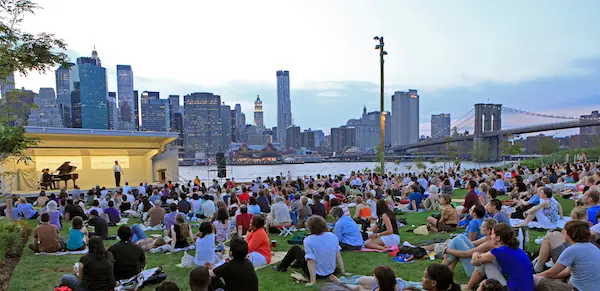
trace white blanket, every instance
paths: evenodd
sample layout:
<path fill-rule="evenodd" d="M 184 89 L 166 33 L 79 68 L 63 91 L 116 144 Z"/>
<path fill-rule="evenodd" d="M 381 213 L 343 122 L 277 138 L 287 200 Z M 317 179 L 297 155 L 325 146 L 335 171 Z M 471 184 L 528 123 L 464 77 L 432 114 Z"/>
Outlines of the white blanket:
<path fill-rule="evenodd" d="M 128 218 L 121 218 L 119 222 L 115 224 L 118 226 L 125 225 L 127 225 L 128 221 Z"/>
<path fill-rule="evenodd" d="M 153 227 L 150 226 L 140 225 L 140 228 L 144 231 L 158 231 L 163 230 L 165 229 L 164 225 L 160 224 Z"/>
<path fill-rule="evenodd" d="M 188 250 L 193 250 L 195 249 L 195 245 L 191 245 L 186 248 L 179 248 L 173 249 L 175 250 L 171 252 L 171 246 L 168 244 L 161 246 L 150 250 L 151 253 L 169 253 L 167 252 L 175 253 Z"/>
<path fill-rule="evenodd" d="M 78 251 L 69 251 L 63 252 L 47 253 L 43 252 L 37 253 L 34 254 L 36 255 L 49 255 L 53 256 L 72 255 L 80 255 L 87 254 L 88 252 L 88 248 L 84 249 L 86 250 Z"/>
<path fill-rule="evenodd" d="M 571 218 L 566 216 L 562 218 L 557 222 L 556 228 L 560 228 L 562 229 L 567 222 L 571 220 Z M 532 223 L 531 221 L 528 225 L 529 228 L 538 228 L 543 229 L 543 228 L 538 222 L 534 221 Z M 511 224 L 514 228 L 515 227 L 523 221 L 520 219 L 510 219 Z"/>

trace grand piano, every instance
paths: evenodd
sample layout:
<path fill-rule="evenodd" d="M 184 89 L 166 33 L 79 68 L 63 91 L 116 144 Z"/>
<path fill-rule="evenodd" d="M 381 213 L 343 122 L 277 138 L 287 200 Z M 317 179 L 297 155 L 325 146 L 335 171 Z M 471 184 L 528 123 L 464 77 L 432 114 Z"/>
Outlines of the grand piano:
<path fill-rule="evenodd" d="M 53 174 L 51 175 L 53 183 L 56 182 L 58 183 L 58 187 L 60 187 L 60 181 L 64 181 L 65 183 L 65 187 L 68 187 L 68 180 L 72 180 L 73 181 L 73 185 L 75 188 L 76 184 L 76 180 L 79 176 L 78 173 L 72 173 L 76 170 L 76 166 L 71 166 L 69 161 L 68 161 L 66 162 L 65 162 L 58 168 L 55 170 L 59 173 L 57 174 Z"/>

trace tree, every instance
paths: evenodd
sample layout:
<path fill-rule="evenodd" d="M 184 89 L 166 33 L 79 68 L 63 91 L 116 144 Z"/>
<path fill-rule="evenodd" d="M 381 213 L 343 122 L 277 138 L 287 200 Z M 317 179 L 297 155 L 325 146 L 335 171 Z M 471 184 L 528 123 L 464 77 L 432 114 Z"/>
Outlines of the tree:
<path fill-rule="evenodd" d="M 376 158 L 377 164 L 374 169 L 374 172 L 380 175 L 384 175 L 383 170 L 381 167 L 381 163 L 384 159 L 384 154 L 383 150 L 379 144 L 376 148 Z"/>
<path fill-rule="evenodd" d="M 67 57 L 65 53 L 66 45 L 63 40 L 55 38 L 54 34 L 42 33 L 35 35 L 22 31 L 20 27 L 26 15 L 32 14 L 42 7 L 30 0 L 0 0 L 0 83 L 15 72 L 25 75 L 32 71 L 43 73 L 47 72 L 57 65 L 69 66 Z M 36 144 L 37 140 L 25 136 L 25 131 L 23 127 L 8 127 L 9 122 L 13 119 L 12 110 L 22 110 L 23 108 L 12 108 L 5 99 L 4 106 L 0 108 L 0 163 L 6 162 L 7 159 L 13 157 L 20 161 L 27 160 L 25 150 L 29 147 Z M 8 92 L 8 98 L 17 98 L 17 92 Z"/>
<path fill-rule="evenodd" d="M 415 163 L 416 168 L 422 171 L 427 168 L 423 160 L 423 156 L 420 154 L 419 154 L 416 159 L 416 165 Z"/>
<path fill-rule="evenodd" d="M 488 142 L 484 140 L 479 140 L 481 141 L 474 141 L 473 143 L 473 147 L 471 151 L 471 156 L 473 161 L 479 162 L 488 160 L 490 156 L 490 146 Z"/>
<path fill-rule="evenodd" d="M 558 144 L 554 138 L 550 136 L 551 137 L 542 137 L 538 138 L 537 143 L 538 150 L 539 154 L 544 155 L 549 155 L 555 152 L 559 149 L 559 145 Z"/>
<path fill-rule="evenodd" d="M 408 172 L 411 172 L 413 167 L 411 164 L 407 164 L 406 166 L 405 164 L 405 168 L 406 168 Z"/>
<path fill-rule="evenodd" d="M 521 153 L 521 149 L 519 145 L 514 143 L 514 138 L 511 136 L 507 137 L 509 138 L 503 140 L 500 145 L 501 149 L 501 155 L 505 156 L 508 155 L 516 155 Z"/>

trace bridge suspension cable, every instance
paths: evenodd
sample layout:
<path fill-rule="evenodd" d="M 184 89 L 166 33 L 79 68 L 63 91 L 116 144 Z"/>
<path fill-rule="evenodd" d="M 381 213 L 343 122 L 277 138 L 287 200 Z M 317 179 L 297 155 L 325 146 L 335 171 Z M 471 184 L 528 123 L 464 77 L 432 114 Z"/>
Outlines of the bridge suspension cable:
<path fill-rule="evenodd" d="M 473 116 L 474 112 L 474 108 L 470 108 L 472 109 L 466 113 L 458 119 L 453 122 L 450 127 L 451 129 L 455 127 L 458 128 L 458 126 L 456 125 L 464 123 L 465 120 L 462 119 L 466 118 L 466 120 L 468 120 Z"/>
<path fill-rule="evenodd" d="M 563 116 L 551 114 L 541 113 L 512 108 L 503 106 L 502 111 L 519 114 L 532 116 L 559 119 L 568 119 L 572 120 L 589 119 L 599 119 L 597 118 L 585 118 L 569 116 Z"/>

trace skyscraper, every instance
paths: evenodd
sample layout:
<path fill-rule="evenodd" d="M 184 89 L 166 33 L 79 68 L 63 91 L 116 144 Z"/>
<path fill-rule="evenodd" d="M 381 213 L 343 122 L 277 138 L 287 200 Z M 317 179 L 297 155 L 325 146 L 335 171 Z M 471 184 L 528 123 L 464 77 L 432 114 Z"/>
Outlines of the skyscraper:
<path fill-rule="evenodd" d="M 232 125 L 231 123 L 232 121 L 230 117 L 231 107 L 228 105 L 223 104 L 222 106 L 221 104 L 221 112 L 222 134 L 221 151 L 224 152 L 228 151 L 232 140 Z"/>
<path fill-rule="evenodd" d="M 3 100 L 4 99 L 8 96 L 5 95 L 10 91 L 15 89 L 15 80 L 14 73 L 10 73 L 5 79 L 0 79 L 0 96 Z"/>
<path fill-rule="evenodd" d="M 436 114 L 431 115 L 431 138 L 436 139 L 450 136 L 451 132 L 451 121 L 450 114 L 444 113 Z"/>
<path fill-rule="evenodd" d="M 221 119 L 221 100 L 220 96 L 209 93 L 204 92 L 188 94 L 184 96 L 184 114 L 185 118 L 184 125 L 184 138 L 185 156 L 191 158 L 199 157 L 210 158 L 215 157 L 215 154 L 221 149 L 222 143 L 222 132 L 223 134 Z"/>
<path fill-rule="evenodd" d="M 55 72 L 56 92 L 57 101 L 59 109 L 61 113 L 61 117 L 64 127 L 72 127 L 72 108 L 70 81 L 70 68 L 61 65 Z M 70 65 L 73 66 L 72 62 Z"/>
<path fill-rule="evenodd" d="M 139 130 L 140 120 L 139 104 L 140 102 L 139 96 L 139 92 L 136 90 L 133 91 L 134 101 L 134 112 L 135 118 L 134 123 L 135 121 L 135 126 L 136 130 Z"/>
<path fill-rule="evenodd" d="M 258 94 L 255 102 L 254 105 L 254 125 L 260 129 L 263 129 L 264 127 L 263 110 L 262 106 L 262 102 L 259 97 Z"/>
<path fill-rule="evenodd" d="M 170 117 L 170 109 L 169 100 L 156 98 L 156 94 L 150 94 L 153 93 L 159 93 L 157 92 L 151 92 L 143 91 L 142 96 L 141 111 L 142 117 L 140 130 L 145 131 L 152 131 L 163 132 L 170 131 L 171 118 Z"/>
<path fill-rule="evenodd" d="M 316 141 L 315 143 L 316 136 L 316 132 L 310 129 L 306 130 L 304 130 L 301 134 L 301 146 L 306 148 L 309 149 L 314 149 L 315 147 Z"/>
<path fill-rule="evenodd" d="M 356 140 L 355 145 L 362 149 L 374 149 L 379 146 L 380 136 L 380 119 L 381 113 L 378 111 L 367 112 L 366 105 L 363 109 L 363 113 L 360 119 L 352 119 L 347 122 L 347 126 L 354 126 L 356 131 Z M 391 126 L 391 118 L 389 112 L 384 112 L 384 132 L 385 134 L 384 145 L 388 147 L 391 143 L 391 134 L 390 130 Z"/>
<path fill-rule="evenodd" d="M 245 117 L 242 112 L 241 105 L 239 104 L 235 104 L 234 110 L 235 120 L 235 130 L 234 134 L 236 138 L 235 138 L 238 142 L 241 138 L 241 133 L 245 128 Z"/>
<path fill-rule="evenodd" d="M 119 111 L 117 115 L 119 123 L 118 129 L 127 130 L 136 130 L 135 116 L 134 77 L 132 69 L 130 65 L 117 65 L 117 84 Z"/>
<path fill-rule="evenodd" d="M 342 152 L 345 148 L 355 146 L 356 136 L 356 128 L 352 126 L 342 126 L 337 128 L 331 128 L 331 133 L 330 137 L 331 141 L 331 150 L 338 153 Z"/>
<path fill-rule="evenodd" d="M 96 52 L 95 54 L 96 58 L 81 57 L 77 59 L 77 64 L 71 67 L 70 78 L 71 97 L 73 124 L 73 127 L 81 128 L 102 129 L 108 129 L 108 116 L 107 101 L 108 93 L 107 88 L 106 69 L 99 66 L 100 62 Z"/>
<path fill-rule="evenodd" d="M 294 125 L 287 127 L 286 134 L 286 142 L 285 147 L 290 148 L 297 149 L 301 147 L 301 140 L 302 142 L 301 135 L 301 130 L 299 126 L 292 126 Z"/>
<path fill-rule="evenodd" d="M 417 90 L 409 89 L 408 92 L 398 91 L 392 96 L 392 121 L 391 130 L 392 146 L 404 145 L 417 143 L 419 139 L 419 97 Z"/>
<path fill-rule="evenodd" d="M 119 112 L 117 108 L 117 101 L 116 96 L 117 96 L 115 92 L 110 92 L 109 91 L 107 100 L 108 120 L 108 129 L 115 130 L 115 129 L 119 129 Z"/>
<path fill-rule="evenodd" d="M 55 92 L 53 88 L 40 88 L 39 94 L 34 97 L 34 102 L 37 108 L 32 109 L 30 114 L 28 124 L 29 126 L 48 127 L 64 127 L 63 122 L 61 118 L 61 111 L 57 105 L 57 101 L 55 96 Z"/>
<path fill-rule="evenodd" d="M 101 61 L 98 55 L 95 45 L 94 45 L 92 53 L 92 57 L 91 57 L 95 62 L 96 66 L 101 67 Z"/>
<path fill-rule="evenodd" d="M 289 71 L 280 71 L 282 70 L 276 72 L 277 80 L 277 126 L 278 130 L 277 134 L 278 140 L 282 145 L 286 145 L 286 131 L 288 127 L 292 125 L 291 101 L 290 94 L 290 88 Z"/>

